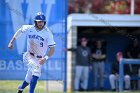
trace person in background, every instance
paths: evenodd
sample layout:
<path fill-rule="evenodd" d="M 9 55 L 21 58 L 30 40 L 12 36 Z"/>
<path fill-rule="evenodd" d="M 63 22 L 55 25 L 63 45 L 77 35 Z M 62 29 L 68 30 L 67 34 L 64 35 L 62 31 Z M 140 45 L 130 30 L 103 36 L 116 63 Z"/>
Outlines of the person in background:
<path fill-rule="evenodd" d="M 90 60 L 91 54 L 90 48 L 87 46 L 88 40 L 84 37 L 82 37 L 80 41 L 81 45 L 77 47 L 76 52 L 76 66 L 75 71 L 76 69 L 75 74 L 75 84 L 74 88 L 75 86 L 75 91 L 79 91 L 80 89 L 79 83 L 81 86 L 82 90 L 86 91 L 88 86 L 89 71 Z"/>
<path fill-rule="evenodd" d="M 136 40 L 133 40 L 132 44 L 131 44 L 127 47 L 126 54 L 126 58 L 135 59 L 139 59 L 140 57 L 140 47 L 138 41 L 138 39 L 134 39 Z M 130 65 L 130 68 L 131 76 L 138 76 L 138 70 L 140 66 L 137 64 L 134 64 Z M 132 80 L 132 90 L 133 90 L 137 89 L 138 85 L 138 81 L 136 80 Z"/>
<path fill-rule="evenodd" d="M 116 91 L 118 87 L 119 75 L 119 62 L 121 57 L 122 59 L 122 52 L 118 52 L 116 56 L 116 60 L 112 65 L 112 72 L 110 76 L 109 74 L 109 79 L 112 91 Z M 130 69 L 128 64 L 125 64 L 124 67 L 124 76 L 125 86 L 125 90 L 129 90 L 130 88 Z"/>
<path fill-rule="evenodd" d="M 104 46 L 103 48 L 103 44 L 101 40 L 97 40 L 94 48 L 92 48 L 92 60 L 93 64 L 94 78 L 94 90 L 96 90 L 98 77 L 99 75 L 99 81 L 100 79 L 99 84 L 100 84 L 99 89 L 102 90 L 104 89 L 104 64 L 106 57 L 106 50 Z"/>

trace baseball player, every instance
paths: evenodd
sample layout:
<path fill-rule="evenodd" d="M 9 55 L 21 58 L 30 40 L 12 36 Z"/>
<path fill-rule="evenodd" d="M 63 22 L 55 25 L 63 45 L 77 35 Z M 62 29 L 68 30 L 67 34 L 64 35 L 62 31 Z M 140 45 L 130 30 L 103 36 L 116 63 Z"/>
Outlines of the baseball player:
<path fill-rule="evenodd" d="M 35 25 L 24 25 L 15 33 L 8 46 L 11 50 L 13 48 L 13 44 L 16 39 L 23 34 L 26 34 L 27 38 L 27 53 L 26 51 L 23 55 L 23 62 L 28 65 L 28 70 L 24 81 L 20 87 L 19 85 L 18 92 L 18 93 L 22 93 L 25 87 L 29 85 L 30 83 L 30 88 L 29 93 L 34 93 L 34 90 L 36 86 L 38 78 L 41 76 L 41 68 L 44 63 L 53 55 L 55 48 L 54 48 L 56 44 L 55 44 L 52 33 L 51 32 L 46 26 L 45 28 L 46 20 L 46 19 L 43 13 L 39 12 L 38 12 L 35 17 L 34 20 Z M 46 56 L 47 49 L 49 46 L 49 50 L 47 54 Z"/>
<path fill-rule="evenodd" d="M 119 64 L 120 60 L 123 56 L 122 52 L 118 52 L 116 56 L 116 60 L 115 61 L 112 65 L 112 71 L 111 69 L 112 73 L 109 75 L 109 79 L 112 91 L 117 91 L 119 86 L 118 87 L 119 75 Z M 129 90 L 130 88 L 131 81 L 130 78 L 130 68 L 128 64 L 125 64 L 124 67 L 124 78 L 125 86 L 125 90 Z"/>

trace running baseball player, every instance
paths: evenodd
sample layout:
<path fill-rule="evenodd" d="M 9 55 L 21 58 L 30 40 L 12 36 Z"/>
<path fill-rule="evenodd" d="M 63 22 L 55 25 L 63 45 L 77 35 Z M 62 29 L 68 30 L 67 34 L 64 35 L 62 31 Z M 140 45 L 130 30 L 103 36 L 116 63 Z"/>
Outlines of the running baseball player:
<path fill-rule="evenodd" d="M 55 48 L 54 48 L 56 44 L 55 44 L 52 33 L 51 32 L 46 26 L 45 28 L 46 20 L 46 19 L 43 13 L 39 12 L 38 12 L 35 17 L 34 20 L 34 25 L 23 25 L 14 35 L 10 41 L 8 46 L 11 50 L 13 48 L 13 44 L 16 39 L 23 34 L 26 34 L 27 36 L 27 53 L 26 51 L 23 55 L 23 62 L 28 65 L 28 70 L 24 81 L 23 81 L 22 85 L 18 87 L 18 92 L 16 93 L 22 93 L 25 88 L 30 84 L 30 86 L 29 93 L 34 93 L 34 90 L 36 86 L 38 79 L 41 75 L 41 69 L 42 65 L 46 62 L 46 60 L 52 56 L 55 50 Z M 49 46 L 49 50 L 47 54 L 46 56 L 47 49 Z"/>

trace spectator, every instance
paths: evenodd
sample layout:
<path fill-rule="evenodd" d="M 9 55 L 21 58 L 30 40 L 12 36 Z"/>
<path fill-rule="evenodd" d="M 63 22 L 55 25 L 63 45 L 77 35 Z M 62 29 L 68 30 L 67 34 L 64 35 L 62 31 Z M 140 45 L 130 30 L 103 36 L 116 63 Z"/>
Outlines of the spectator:
<path fill-rule="evenodd" d="M 116 91 L 117 87 L 118 87 L 119 73 L 119 63 L 120 55 L 118 54 L 120 54 L 118 51 L 116 58 L 117 56 L 116 60 L 112 65 L 112 72 L 110 76 L 109 75 L 109 79 L 111 86 L 112 91 Z M 128 64 L 125 64 L 124 67 L 124 76 L 125 86 L 125 90 L 129 90 L 130 88 L 130 69 Z"/>
<path fill-rule="evenodd" d="M 92 59 L 93 64 L 94 78 L 94 90 L 96 90 L 97 80 L 97 79 L 99 75 L 99 79 L 100 81 L 99 80 L 100 87 L 99 85 L 100 90 L 103 90 L 104 88 L 104 64 L 106 57 L 106 51 L 105 46 L 104 48 L 101 40 L 97 40 L 96 43 L 95 48 L 92 48 L 92 57 L 93 61 Z"/>
<path fill-rule="evenodd" d="M 135 0 L 135 14 L 140 14 L 140 0 Z"/>
<path fill-rule="evenodd" d="M 104 9 L 104 5 L 105 1 L 103 0 L 91 0 L 92 2 L 91 1 L 92 5 L 91 10 L 93 13 L 102 14 L 103 14 Z"/>
<path fill-rule="evenodd" d="M 105 13 L 110 14 L 130 14 L 130 9 L 131 1 L 129 0 L 68 0 L 69 2 L 69 13 L 90 13 L 103 14 L 107 14 Z M 140 3 L 139 0 L 135 0 L 135 14 L 139 14 L 140 13 L 139 4 Z"/>
<path fill-rule="evenodd" d="M 126 58 L 136 59 L 140 58 L 140 47 L 138 43 L 138 41 L 139 40 L 135 39 L 132 44 L 129 45 L 126 51 Z M 132 77 L 133 76 L 138 76 L 138 73 L 139 65 L 135 64 L 129 66 L 131 66 L 130 70 L 131 72 Z M 132 84 L 132 89 L 138 88 L 137 87 L 138 85 L 136 84 L 138 84 L 136 80 L 134 81 L 133 79 Z"/>
<path fill-rule="evenodd" d="M 76 49 L 77 55 L 76 67 L 75 80 L 75 90 L 78 91 L 79 91 L 80 87 L 79 88 L 79 83 L 81 86 L 82 90 L 86 91 L 88 86 L 88 83 L 89 69 L 90 58 L 91 54 L 89 46 L 88 48 L 87 45 L 88 41 L 87 40 L 84 36 L 82 39 L 81 37 L 81 45 L 77 47 L 77 51 Z M 81 84 L 80 83 L 80 81 L 82 81 Z"/>

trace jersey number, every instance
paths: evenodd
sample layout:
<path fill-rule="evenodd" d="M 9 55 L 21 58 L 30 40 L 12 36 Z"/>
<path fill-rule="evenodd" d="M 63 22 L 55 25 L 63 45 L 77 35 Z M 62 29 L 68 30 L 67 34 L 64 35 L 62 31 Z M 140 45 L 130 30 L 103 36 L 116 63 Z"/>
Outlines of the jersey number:
<path fill-rule="evenodd" d="M 43 47 L 43 42 L 41 42 L 40 45 L 40 47 Z"/>

